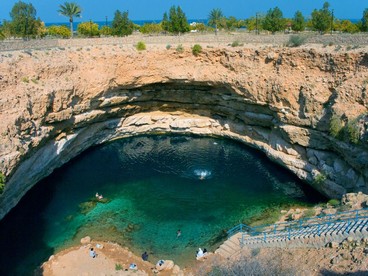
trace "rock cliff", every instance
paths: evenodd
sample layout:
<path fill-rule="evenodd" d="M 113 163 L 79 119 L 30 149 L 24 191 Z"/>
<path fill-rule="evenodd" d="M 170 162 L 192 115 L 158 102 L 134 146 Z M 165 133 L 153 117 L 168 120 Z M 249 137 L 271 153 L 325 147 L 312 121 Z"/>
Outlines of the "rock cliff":
<path fill-rule="evenodd" d="M 332 197 L 339 197 L 350 190 L 368 192 L 368 148 L 366 139 L 367 123 L 368 90 L 368 55 L 362 50 L 339 52 L 307 47 L 299 49 L 262 47 L 254 48 L 207 48 L 198 56 L 193 56 L 189 48 L 182 53 L 156 46 L 147 51 L 138 52 L 132 47 L 117 45 L 76 48 L 1 52 L 0 78 L 0 170 L 7 178 L 6 188 L 0 198 L 0 219 L 6 214 L 34 184 L 57 168 L 89 147 L 114 139 L 142 134 L 187 133 L 231 138 L 245 143 L 264 152 L 268 157 L 285 167 L 326 195 Z M 330 124 L 332 116 L 337 116 L 345 123 L 355 120 L 359 127 L 361 140 L 357 145 L 330 136 Z"/>

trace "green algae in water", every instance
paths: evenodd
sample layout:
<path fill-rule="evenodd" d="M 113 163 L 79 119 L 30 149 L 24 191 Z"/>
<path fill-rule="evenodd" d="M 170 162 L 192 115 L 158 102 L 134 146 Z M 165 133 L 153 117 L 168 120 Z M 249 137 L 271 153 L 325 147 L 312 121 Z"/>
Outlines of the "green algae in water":
<path fill-rule="evenodd" d="M 150 255 L 150 260 L 171 259 L 181 266 L 188 266 L 194 259 L 195 252 L 199 247 L 214 250 L 224 238 L 225 231 L 241 222 L 249 222 L 260 218 L 264 221 L 270 209 L 274 215 L 281 209 L 294 204 L 298 205 L 309 204 L 320 199 L 315 192 L 308 191 L 297 179 L 283 169 L 267 160 L 263 155 L 235 142 L 220 139 L 177 136 L 144 137 L 146 136 L 115 141 L 89 150 L 54 173 L 31 190 L 21 202 L 0 224 L 0 240 L 3 250 L 11 257 L 12 263 L 9 271 L 21 272 L 30 271 L 56 251 L 79 242 L 80 238 L 88 235 L 97 240 L 114 241 L 128 247 L 137 254 L 147 251 Z M 94 198 L 96 191 L 109 200 L 101 202 Z M 4 238 L 10 230 L 14 236 L 10 241 Z M 28 227 L 16 227 L 19 222 Z M 182 234 L 179 238 L 176 233 L 179 228 Z M 27 239 L 18 238 L 26 235 Z M 2 266 L 0 257 L 0 271 Z"/>

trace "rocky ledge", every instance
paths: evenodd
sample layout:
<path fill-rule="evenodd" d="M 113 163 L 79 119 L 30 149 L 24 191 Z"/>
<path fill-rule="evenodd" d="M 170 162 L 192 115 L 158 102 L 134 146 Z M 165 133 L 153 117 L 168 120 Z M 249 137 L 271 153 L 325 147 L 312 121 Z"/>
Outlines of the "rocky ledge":
<path fill-rule="evenodd" d="M 188 47 L 183 53 L 165 49 L 165 45 L 152 46 L 148 51 L 138 52 L 130 46 L 112 45 L 77 48 L 1 52 L 0 78 L 0 172 L 6 176 L 6 187 L 0 198 L 0 219 L 8 212 L 33 185 L 59 167 L 91 146 L 115 139 L 143 134 L 182 133 L 232 138 L 262 151 L 272 160 L 285 167 L 329 197 L 337 198 L 348 192 L 359 191 L 368 192 L 368 171 L 367 120 L 368 56 L 364 50 L 338 52 L 308 47 L 297 49 L 268 47 L 248 48 L 207 48 L 197 56 L 193 55 Z M 331 120 L 338 117 L 340 124 L 349 125 L 352 121 L 358 128 L 358 141 L 352 143 L 330 134 Z"/>

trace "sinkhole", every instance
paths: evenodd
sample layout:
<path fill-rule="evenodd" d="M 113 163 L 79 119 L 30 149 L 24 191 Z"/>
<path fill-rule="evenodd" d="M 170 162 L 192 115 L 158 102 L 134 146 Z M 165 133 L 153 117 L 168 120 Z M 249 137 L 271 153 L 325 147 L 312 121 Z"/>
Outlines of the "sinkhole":
<path fill-rule="evenodd" d="M 88 235 L 95 240 L 112 241 L 128 247 L 139 256 L 144 250 L 149 253 L 151 263 L 161 259 L 170 259 L 182 267 L 190 265 L 195 260 L 195 252 L 198 247 L 213 251 L 224 241 L 226 230 L 240 223 L 250 223 L 268 216 L 290 206 L 310 205 L 325 199 L 285 169 L 271 162 L 263 154 L 235 141 L 206 137 L 161 135 L 163 136 L 142 136 L 117 140 L 89 149 L 59 169 L 33 187 L 0 223 L 0 238 L 1 254 L 7 254 L 0 258 L 0 274 L 23 275 L 30 274 L 51 255 L 66 247 L 79 244 L 81 238 Z M 96 193 L 103 195 L 102 201 L 96 198 Z M 180 228 L 181 236 L 176 235 Z"/>

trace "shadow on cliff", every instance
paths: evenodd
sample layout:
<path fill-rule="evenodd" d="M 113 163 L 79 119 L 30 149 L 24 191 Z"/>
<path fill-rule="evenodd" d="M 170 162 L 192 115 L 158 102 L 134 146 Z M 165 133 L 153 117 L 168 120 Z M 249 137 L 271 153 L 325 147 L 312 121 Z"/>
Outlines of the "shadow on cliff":
<path fill-rule="evenodd" d="M 0 223 L 0 275 L 34 275 L 34 270 L 51 255 L 54 253 L 53 248 L 49 247 L 44 241 L 44 236 L 46 232 L 46 224 L 42 212 L 50 202 L 54 190 L 52 185 L 45 185 L 41 182 L 28 192 L 22 199 L 19 204 L 8 213 Z"/>

